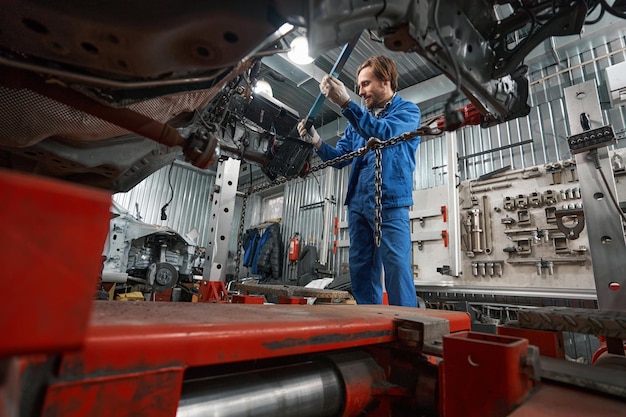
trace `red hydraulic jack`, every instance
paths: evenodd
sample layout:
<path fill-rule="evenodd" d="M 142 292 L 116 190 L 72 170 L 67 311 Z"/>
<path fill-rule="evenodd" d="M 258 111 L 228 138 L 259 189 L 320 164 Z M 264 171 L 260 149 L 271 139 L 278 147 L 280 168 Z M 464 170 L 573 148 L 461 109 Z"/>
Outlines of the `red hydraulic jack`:
<path fill-rule="evenodd" d="M 200 285 L 198 291 L 198 297 L 199 301 L 203 302 L 207 302 L 224 303 L 230 302 L 228 293 L 225 282 L 221 281 L 214 281 L 204 280 L 200 281 Z"/>

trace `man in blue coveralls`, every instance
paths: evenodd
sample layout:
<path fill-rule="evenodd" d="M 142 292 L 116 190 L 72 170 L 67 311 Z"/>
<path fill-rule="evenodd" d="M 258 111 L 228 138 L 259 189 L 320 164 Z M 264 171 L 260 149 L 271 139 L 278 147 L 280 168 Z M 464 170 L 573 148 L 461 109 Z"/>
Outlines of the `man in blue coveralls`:
<path fill-rule="evenodd" d="M 349 260 L 352 291 L 358 304 L 382 304 L 381 272 L 384 265 L 386 288 L 389 304 L 416 307 L 417 301 L 412 271 L 409 208 L 412 204 L 413 174 L 415 167 L 415 152 L 421 140 L 417 137 L 382 149 L 382 221 L 380 247 L 376 247 L 374 237 L 375 152 L 371 151 L 362 156 L 352 159 L 352 170 L 345 202 L 348 207 L 348 226 L 350 238 Z M 312 143 L 321 159 L 330 160 L 364 147 L 371 136 L 383 140 L 416 130 L 420 125 L 421 114 L 417 104 L 403 100 L 396 92 L 398 87 L 396 64 L 389 57 L 375 56 L 365 61 L 357 71 L 357 81 L 360 95 L 365 103 L 364 108 L 352 102 L 344 84 L 333 76 L 326 75 L 320 84 L 320 90 L 329 100 L 342 108 L 342 114 L 349 122 L 343 136 L 334 147 L 322 141 L 315 128 L 306 129 L 304 120 L 298 124 L 298 131 L 302 139 Z M 334 167 L 341 168 L 347 165 L 347 161 Z"/>

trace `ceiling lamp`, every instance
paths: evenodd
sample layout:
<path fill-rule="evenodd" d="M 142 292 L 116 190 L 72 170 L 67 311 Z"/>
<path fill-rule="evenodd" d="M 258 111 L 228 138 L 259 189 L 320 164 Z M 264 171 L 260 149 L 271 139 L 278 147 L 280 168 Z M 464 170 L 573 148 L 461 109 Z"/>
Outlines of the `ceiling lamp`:
<path fill-rule="evenodd" d="M 287 55 L 290 60 L 294 63 L 300 65 L 304 65 L 312 63 L 315 60 L 309 56 L 308 39 L 304 36 L 297 36 L 290 44 L 290 50 Z"/>
<path fill-rule="evenodd" d="M 273 93 L 271 85 L 265 80 L 258 80 L 253 90 L 257 94 L 264 95 L 269 97 L 273 97 Z"/>

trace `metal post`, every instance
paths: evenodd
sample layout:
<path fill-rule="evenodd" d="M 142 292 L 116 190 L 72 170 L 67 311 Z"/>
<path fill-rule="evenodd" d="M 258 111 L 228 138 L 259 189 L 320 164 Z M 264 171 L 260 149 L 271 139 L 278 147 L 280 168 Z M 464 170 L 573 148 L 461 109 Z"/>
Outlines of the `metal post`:
<path fill-rule="evenodd" d="M 592 150 L 597 153 L 597 163 L 590 150 L 575 154 L 586 227 L 588 236 L 599 309 L 618 311 L 626 311 L 625 295 L 626 289 L 626 277 L 623 272 L 626 253 L 626 243 L 621 218 L 611 201 L 610 193 L 616 196 L 616 188 L 607 148 L 603 146 Z M 564 89 L 571 136 L 584 132 L 581 121 L 581 114 L 587 114 L 591 130 L 604 126 L 596 84 L 594 80 Z M 595 166 L 599 161 L 599 167 L 605 175 L 609 188 L 604 184 L 601 173 Z"/>
<path fill-rule="evenodd" d="M 458 169 L 457 150 L 457 138 L 456 131 L 445 133 L 445 141 L 447 148 L 448 193 L 448 205 L 447 210 L 449 247 L 448 248 L 450 259 L 450 269 L 449 274 L 454 277 L 458 277 L 461 271 L 460 246 L 460 228 L 459 201 L 457 182 Z"/>
<path fill-rule="evenodd" d="M 333 191 L 334 181 L 334 169 L 326 169 L 326 176 L 323 209 L 323 233 L 320 251 L 319 261 L 321 265 L 327 265 L 329 258 L 329 252 L 331 249 L 330 244 L 332 237 L 332 222 L 334 211 L 333 203 L 331 199 Z"/>
<path fill-rule="evenodd" d="M 226 277 L 230 238 L 233 228 L 234 213 L 239 174 L 240 160 L 229 158 L 219 162 L 215 182 L 209 225 L 209 233 L 210 239 L 207 246 L 207 257 L 203 274 L 203 280 L 218 281 L 225 281 Z"/>

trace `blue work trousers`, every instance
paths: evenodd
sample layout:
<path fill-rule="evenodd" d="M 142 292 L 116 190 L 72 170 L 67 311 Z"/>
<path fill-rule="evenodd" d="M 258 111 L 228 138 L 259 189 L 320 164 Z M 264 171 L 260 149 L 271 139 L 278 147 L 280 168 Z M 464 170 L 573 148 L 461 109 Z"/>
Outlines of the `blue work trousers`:
<path fill-rule="evenodd" d="M 350 237 L 349 257 L 352 292 L 358 304 L 382 304 L 382 296 L 381 274 L 383 266 L 385 273 L 385 287 L 390 305 L 417 307 L 417 299 L 412 270 L 412 248 L 410 232 L 409 207 L 404 207 L 382 209 L 382 235 L 380 247 L 376 247 L 374 240 L 374 221 L 373 211 L 368 210 L 364 211 L 348 208 L 348 225 Z"/>

